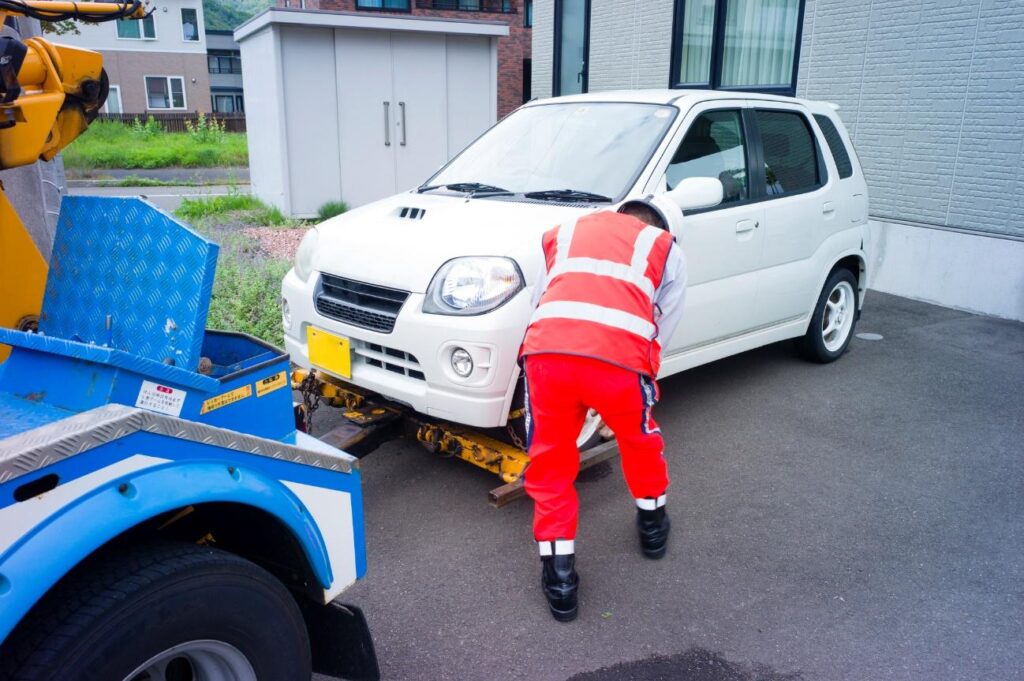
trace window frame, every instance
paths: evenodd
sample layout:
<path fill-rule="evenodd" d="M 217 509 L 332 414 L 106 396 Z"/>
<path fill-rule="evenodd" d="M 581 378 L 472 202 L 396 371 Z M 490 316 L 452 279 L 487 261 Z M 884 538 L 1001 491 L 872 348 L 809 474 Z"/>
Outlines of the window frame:
<path fill-rule="evenodd" d="M 197 43 L 201 42 L 201 33 L 199 23 L 199 15 L 198 10 L 194 7 L 180 7 L 179 15 L 181 31 L 181 40 L 185 43 Z M 190 40 L 185 38 L 184 29 L 185 22 L 184 15 L 185 11 L 190 11 L 194 13 L 195 19 L 195 27 L 196 35 L 195 39 Z"/>
<path fill-rule="evenodd" d="M 563 0 L 554 0 L 553 55 L 552 96 L 561 96 L 561 50 L 562 10 Z M 591 0 L 584 0 L 585 5 L 584 12 L 584 39 L 583 43 L 584 59 L 584 66 L 582 76 L 582 87 L 580 95 L 589 92 L 590 43 L 591 33 L 590 29 L 592 4 Z"/>
<path fill-rule="evenodd" d="M 208 73 L 213 74 L 242 74 L 240 51 L 234 50 L 217 50 L 207 50 Z M 237 63 L 238 69 L 234 70 L 229 67 L 226 71 L 220 67 L 221 59 L 228 59 L 230 64 Z M 216 71 L 210 68 L 210 59 L 215 59 L 218 65 Z"/>
<path fill-rule="evenodd" d="M 354 4 L 356 11 L 381 12 L 404 13 L 412 13 L 412 8 L 413 0 L 405 0 L 406 8 L 396 8 L 384 7 L 386 0 L 381 0 L 381 7 L 373 7 L 361 6 L 361 0 L 355 0 Z"/>
<path fill-rule="evenodd" d="M 118 20 L 113 22 L 115 30 L 115 36 L 117 40 L 142 41 L 155 41 L 159 39 L 154 16 L 152 13 L 141 19 Z M 120 32 L 118 29 L 122 21 L 134 21 L 138 23 L 140 34 L 139 38 L 121 36 Z M 153 36 L 149 37 L 145 35 L 144 27 L 147 20 L 150 20 L 153 28 Z"/>
<path fill-rule="evenodd" d="M 715 0 L 714 24 L 712 34 L 709 77 L 709 83 L 684 83 L 676 80 L 681 64 L 682 34 L 686 0 L 674 0 L 670 61 L 669 88 L 676 89 L 707 89 L 734 92 L 750 92 L 791 96 L 795 96 L 797 85 L 805 11 L 806 0 L 799 0 L 797 24 L 792 68 L 789 85 L 771 86 L 722 86 L 722 69 L 724 57 L 725 27 L 729 0 Z"/>
<path fill-rule="evenodd" d="M 180 75 L 170 75 L 148 74 L 143 76 L 143 88 L 145 96 L 146 111 L 188 111 L 187 91 L 185 84 L 185 77 Z M 167 87 L 168 100 L 171 105 L 170 107 L 150 107 L 149 100 L 148 79 L 155 79 L 159 78 L 165 80 Z M 173 106 L 173 94 L 170 83 L 172 79 L 180 80 L 182 84 L 182 93 L 183 107 L 178 107 Z"/>
<path fill-rule="evenodd" d="M 107 98 L 102 108 L 104 110 L 100 113 L 111 115 L 119 115 L 124 113 L 123 108 L 123 101 L 121 95 L 121 86 L 118 84 L 110 84 L 108 87 L 108 93 Z M 116 95 L 116 99 L 119 111 L 115 113 L 109 111 L 109 108 L 107 104 L 111 99 L 111 95 Z"/>

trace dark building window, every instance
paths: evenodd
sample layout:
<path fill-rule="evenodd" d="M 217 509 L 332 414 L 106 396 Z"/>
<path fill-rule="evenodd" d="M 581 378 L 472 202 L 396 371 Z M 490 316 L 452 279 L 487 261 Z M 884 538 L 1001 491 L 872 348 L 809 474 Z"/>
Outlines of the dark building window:
<path fill-rule="evenodd" d="M 442 10 L 508 14 L 516 12 L 512 0 L 416 0 L 416 7 L 420 9 L 429 9 Z"/>
<path fill-rule="evenodd" d="M 220 74 L 241 74 L 241 68 L 240 51 L 218 50 L 208 50 L 208 69 L 209 73 Z"/>
<path fill-rule="evenodd" d="M 532 59 L 523 59 L 523 102 L 528 102 L 532 97 Z"/>
<path fill-rule="evenodd" d="M 804 0 L 676 0 L 674 23 L 670 81 L 670 87 L 729 89 L 795 94 L 804 5 Z"/>
<path fill-rule="evenodd" d="M 356 8 L 362 10 L 395 11 L 411 11 L 410 0 L 356 0 Z"/>
<path fill-rule="evenodd" d="M 524 23 L 524 27 L 529 28 L 533 27 L 533 0 L 524 0 L 524 10 L 523 15 Z"/>

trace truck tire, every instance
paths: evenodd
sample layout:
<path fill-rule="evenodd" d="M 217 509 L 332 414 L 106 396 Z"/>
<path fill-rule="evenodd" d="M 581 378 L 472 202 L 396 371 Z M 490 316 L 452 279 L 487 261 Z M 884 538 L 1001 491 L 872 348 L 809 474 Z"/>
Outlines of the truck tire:
<path fill-rule="evenodd" d="M 69 574 L 41 600 L 0 648 L 0 681 L 195 681 L 206 677 L 232 681 L 308 681 L 311 677 L 310 645 L 301 613 L 292 595 L 278 580 L 254 563 L 218 549 L 182 543 L 161 543 L 120 551 L 109 551 L 88 560 Z"/>
<path fill-rule="evenodd" d="M 833 272 L 824 285 L 811 317 L 806 334 L 796 341 L 797 351 L 804 359 L 819 363 L 828 363 L 836 360 L 846 351 L 853 336 L 857 320 L 857 294 L 858 286 L 856 276 L 846 268 L 840 268 Z"/>

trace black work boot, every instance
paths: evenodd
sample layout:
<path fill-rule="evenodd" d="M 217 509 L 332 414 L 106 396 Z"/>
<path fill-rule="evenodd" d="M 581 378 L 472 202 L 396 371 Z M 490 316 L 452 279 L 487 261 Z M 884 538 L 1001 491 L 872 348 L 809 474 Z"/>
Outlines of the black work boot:
<path fill-rule="evenodd" d="M 638 532 L 642 551 L 645 557 L 653 559 L 660 559 L 665 555 L 671 524 L 662 498 L 658 500 L 662 504 L 658 507 L 655 499 L 638 500 L 637 520 Z M 649 502 L 657 507 L 651 509 L 641 507 L 640 502 Z"/>
<path fill-rule="evenodd" d="M 568 622 L 574 620 L 578 615 L 577 594 L 579 579 L 575 566 L 575 553 L 566 553 L 561 555 L 542 555 L 542 574 L 541 585 L 552 615 L 557 620 L 561 622 Z"/>

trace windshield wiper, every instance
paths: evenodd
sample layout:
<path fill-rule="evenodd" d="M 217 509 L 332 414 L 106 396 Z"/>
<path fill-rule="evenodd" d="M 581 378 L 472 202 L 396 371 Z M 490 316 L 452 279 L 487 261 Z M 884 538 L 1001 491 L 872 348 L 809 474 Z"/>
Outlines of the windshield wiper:
<path fill-rule="evenodd" d="M 474 196 L 481 195 L 492 195 L 505 194 L 510 195 L 513 193 L 505 189 L 484 183 L 474 182 L 459 182 L 440 185 L 420 186 L 417 190 L 417 194 L 436 189 L 443 188 L 459 192 L 468 193 Z"/>
<path fill-rule="evenodd" d="M 534 191 L 523 193 L 526 198 L 541 200 L 572 200 L 588 202 L 602 202 L 611 203 L 614 199 L 600 194 L 580 190 L 570 189 L 553 189 L 549 190 Z"/>

